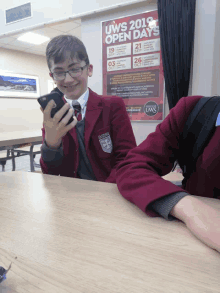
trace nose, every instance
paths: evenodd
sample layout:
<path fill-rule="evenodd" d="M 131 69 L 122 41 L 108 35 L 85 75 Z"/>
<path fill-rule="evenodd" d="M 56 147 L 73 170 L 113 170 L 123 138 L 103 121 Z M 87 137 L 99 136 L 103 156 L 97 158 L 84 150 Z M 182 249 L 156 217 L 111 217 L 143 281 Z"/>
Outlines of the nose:
<path fill-rule="evenodd" d="M 70 72 L 66 72 L 66 76 L 64 80 L 66 82 L 71 82 L 75 79 L 72 77 L 71 76 L 69 73 Z"/>

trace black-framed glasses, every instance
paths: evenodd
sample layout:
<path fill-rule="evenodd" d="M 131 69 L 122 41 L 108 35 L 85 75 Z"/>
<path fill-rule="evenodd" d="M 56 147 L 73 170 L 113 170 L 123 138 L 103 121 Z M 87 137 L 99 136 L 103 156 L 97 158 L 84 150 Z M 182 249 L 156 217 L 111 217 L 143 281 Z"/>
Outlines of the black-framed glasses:
<path fill-rule="evenodd" d="M 81 76 L 83 71 L 86 66 L 87 68 L 87 64 L 82 67 L 74 68 L 67 71 L 57 72 L 50 73 L 50 76 L 54 78 L 54 80 L 59 81 L 64 80 L 66 78 L 66 74 L 69 73 L 69 75 L 73 78 Z"/>

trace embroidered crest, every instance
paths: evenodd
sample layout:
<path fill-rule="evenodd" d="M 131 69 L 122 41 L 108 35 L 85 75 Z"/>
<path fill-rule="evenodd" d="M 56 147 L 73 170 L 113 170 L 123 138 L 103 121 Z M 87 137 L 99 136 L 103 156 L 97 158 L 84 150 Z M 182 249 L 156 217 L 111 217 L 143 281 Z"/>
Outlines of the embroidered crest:
<path fill-rule="evenodd" d="M 108 132 L 104 134 L 98 136 L 99 140 L 100 143 L 103 151 L 107 153 L 111 153 L 113 148 L 112 141 L 109 133 Z"/>

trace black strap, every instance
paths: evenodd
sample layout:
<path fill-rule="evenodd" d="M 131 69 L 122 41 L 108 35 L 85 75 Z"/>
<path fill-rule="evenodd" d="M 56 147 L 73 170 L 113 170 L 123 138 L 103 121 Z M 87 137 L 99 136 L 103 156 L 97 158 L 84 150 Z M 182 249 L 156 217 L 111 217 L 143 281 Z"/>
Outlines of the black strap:
<path fill-rule="evenodd" d="M 215 187 L 214 186 L 213 193 L 213 198 L 218 198 L 220 195 L 220 189 L 219 189 Z"/>
<path fill-rule="evenodd" d="M 218 114 L 220 111 L 220 98 L 215 96 L 213 97 L 205 97 L 201 98 L 192 111 L 189 116 L 184 127 L 183 133 L 180 142 L 180 149 L 178 162 L 182 169 L 184 178 L 183 182 L 183 186 L 185 186 L 187 180 L 192 174 L 195 170 L 196 166 L 196 162 L 198 158 L 208 143 L 213 134 L 215 129 L 215 125 Z"/>
<path fill-rule="evenodd" d="M 194 122 L 197 118 L 201 110 L 208 101 L 214 97 L 202 97 L 197 103 L 188 117 L 188 118 L 184 126 L 183 133 L 183 139 L 185 140 L 190 132 Z"/>

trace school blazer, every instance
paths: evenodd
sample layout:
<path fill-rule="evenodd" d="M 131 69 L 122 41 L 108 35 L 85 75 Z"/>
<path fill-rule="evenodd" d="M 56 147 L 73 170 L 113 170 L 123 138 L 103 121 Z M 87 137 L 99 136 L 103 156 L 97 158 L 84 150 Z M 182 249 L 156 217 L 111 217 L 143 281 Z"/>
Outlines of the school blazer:
<path fill-rule="evenodd" d="M 203 152 L 197 160 L 196 168 L 196 172 L 188 179 L 185 190 L 160 177 L 167 174 L 172 170 L 173 164 L 176 158 L 174 154 L 179 151 L 179 137 L 183 130 L 186 121 L 189 115 L 201 96 L 190 96 L 188 97 L 183 97 L 171 111 L 169 115 L 156 127 L 156 131 L 150 134 L 144 142 L 129 152 L 125 160 L 118 165 L 116 177 L 119 190 L 124 197 L 136 205 L 150 216 L 159 216 L 150 208 L 150 204 L 155 200 L 170 194 L 184 191 L 191 195 L 207 197 L 213 197 L 213 189 L 220 189 L 220 126 L 216 128 L 214 134 Z"/>
<path fill-rule="evenodd" d="M 85 127 L 84 140 L 86 152 L 92 167 L 94 173 L 98 181 L 116 183 L 116 165 L 124 159 L 128 152 L 130 150 L 136 146 L 136 143 L 130 120 L 128 116 L 124 102 L 122 98 L 113 96 L 101 96 L 89 89 L 89 95 L 85 118 Z M 51 167 L 45 163 L 41 157 L 40 162 L 43 173 L 77 178 L 77 172 L 79 161 L 79 145 L 78 143 L 76 129 L 72 128 L 62 139 L 62 143 L 64 155 L 62 162 L 59 166 Z M 45 129 L 42 127 L 43 141 L 45 137 Z"/>

